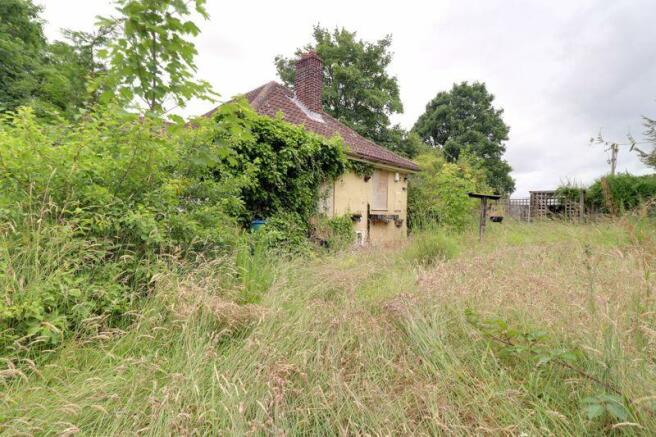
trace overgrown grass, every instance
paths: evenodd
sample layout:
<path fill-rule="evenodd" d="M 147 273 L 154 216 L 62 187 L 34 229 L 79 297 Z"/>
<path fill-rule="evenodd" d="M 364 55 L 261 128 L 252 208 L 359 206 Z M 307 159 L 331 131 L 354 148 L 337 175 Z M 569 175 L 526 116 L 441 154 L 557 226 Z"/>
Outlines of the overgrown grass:
<path fill-rule="evenodd" d="M 0 376 L 6 385 L 0 393 L 0 429 L 6 433 L 56 433 L 81 431 L 86 434 L 341 434 L 510 434 L 514 435 L 653 434 L 656 430 L 656 309 L 654 298 L 656 229 L 652 222 L 628 220 L 581 226 L 555 223 L 491 225 L 482 245 L 472 233 L 459 236 L 416 235 L 405 247 L 352 251 L 277 264 L 260 284 L 259 273 L 252 274 L 254 297 L 243 297 L 252 281 L 235 279 L 254 266 L 270 265 L 265 257 L 243 261 L 241 269 L 216 260 L 189 275 L 163 274 L 157 278 L 153 294 L 128 329 L 103 332 L 88 340 L 67 342 L 44 363 L 6 362 Z"/>
<path fill-rule="evenodd" d="M 406 248 L 404 258 L 407 262 L 423 265 L 430 265 L 441 261 L 445 261 L 454 257 L 459 251 L 459 244 L 455 237 L 448 232 L 436 227 L 422 231 L 414 240 L 413 243 Z"/>

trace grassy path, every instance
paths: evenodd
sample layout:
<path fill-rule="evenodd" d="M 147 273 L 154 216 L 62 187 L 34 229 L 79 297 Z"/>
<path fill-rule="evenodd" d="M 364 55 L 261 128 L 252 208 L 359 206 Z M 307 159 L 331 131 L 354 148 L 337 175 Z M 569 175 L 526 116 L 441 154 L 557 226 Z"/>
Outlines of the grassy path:
<path fill-rule="evenodd" d="M 128 331 L 103 331 L 86 341 L 71 341 L 45 364 L 17 363 L 22 375 L 7 376 L 0 400 L 0 430 L 8 434 L 31 433 L 184 435 L 199 434 L 421 434 L 568 435 L 616 433 L 645 434 L 656 431 L 656 306 L 653 298 L 656 251 L 653 228 L 627 223 L 580 226 L 553 224 L 496 226 L 481 247 L 470 237 L 419 236 L 405 247 L 343 253 L 310 260 L 297 260 L 266 271 L 277 274 L 272 286 L 255 304 L 237 304 L 240 291 L 225 279 L 226 271 L 218 261 L 184 278 L 172 274 L 159 278 L 154 295 Z M 604 401 L 600 396 L 616 396 L 603 385 L 555 362 L 561 359 L 623 393 L 619 400 Z M 591 419 L 596 407 L 609 409 Z M 509 340 L 515 347 L 504 346 L 497 338 Z"/>

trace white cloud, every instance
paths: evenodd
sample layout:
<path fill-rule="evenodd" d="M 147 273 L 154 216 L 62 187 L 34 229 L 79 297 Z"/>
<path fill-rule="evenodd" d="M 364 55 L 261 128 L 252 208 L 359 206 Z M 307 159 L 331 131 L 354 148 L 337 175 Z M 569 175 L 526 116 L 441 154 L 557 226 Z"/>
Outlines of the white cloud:
<path fill-rule="evenodd" d="M 653 41 L 653 24 L 656 20 L 656 10 L 651 0 L 621 1 L 588 0 L 580 1 L 408 1 L 404 2 L 336 0 L 329 3 L 298 1 L 221 2 L 209 0 L 211 20 L 201 25 L 203 32 L 197 40 L 199 77 L 210 81 L 225 98 L 244 92 L 276 78 L 273 57 L 278 54 L 291 55 L 296 48 L 309 42 L 313 25 L 319 23 L 328 27 L 341 26 L 357 31 L 364 39 L 376 39 L 392 33 L 394 57 L 391 70 L 399 79 L 405 112 L 395 120 L 410 128 L 430 99 L 439 91 L 449 89 L 453 82 L 479 80 L 487 83 L 511 128 L 506 157 L 513 166 L 520 196 L 530 189 L 550 189 L 569 178 L 588 183 L 608 170 L 606 154 L 601 146 L 590 147 L 587 140 L 601 129 L 609 138 L 621 140 L 629 130 L 638 135 L 641 131 L 640 114 L 655 115 L 656 45 Z M 112 13 L 111 2 L 98 0 L 39 0 L 45 7 L 46 30 L 49 38 L 57 38 L 59 28 L 92 29 L 95 15 Z M 645 167 L 627 151 L 621 151 L 619 170 L 645 173 Z M 185 112 L 196 115 L 210 108 L 206 102 L 192 102 Z"/>

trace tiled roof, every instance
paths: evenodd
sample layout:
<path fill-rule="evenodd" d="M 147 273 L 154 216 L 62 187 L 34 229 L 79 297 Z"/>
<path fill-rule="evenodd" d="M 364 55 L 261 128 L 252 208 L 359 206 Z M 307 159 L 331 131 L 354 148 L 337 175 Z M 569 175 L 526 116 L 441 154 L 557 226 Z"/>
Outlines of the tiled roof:
<path fill-rule="evenodd" d="M 293 91 L 276 82 L 272 81 L 245 94 L 246 98 L 254 109 L 260 114 L 273 117 L 281 111 L 284 115 L 284 120 L 293 124 L 304 125 L 308 130 L 329 138 L 338 135 L 342 138 L 347 146 L 347 155 L 364 160 L 418 172 L 418 166 L 413 162 L 394 153 L 389 150 L 370 141 L 324 112 L 313 112 L 295 98 Z"/>

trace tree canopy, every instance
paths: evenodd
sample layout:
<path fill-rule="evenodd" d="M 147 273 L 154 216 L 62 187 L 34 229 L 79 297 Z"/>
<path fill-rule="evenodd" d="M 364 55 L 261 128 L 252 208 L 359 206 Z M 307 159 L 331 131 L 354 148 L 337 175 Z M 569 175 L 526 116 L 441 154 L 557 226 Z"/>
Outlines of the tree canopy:
<path fill-rule="evenodd" d="M 31 0 L 0 0 L 0 110 L 11 110 L 24 103 L 32 97 L 39 84 L 38 75 L 45 49 L 47 44 L 43 32 L 42 23 L 39 17 L 41 9 L 33 4 Z"/>
<path fill-rule="evenodd" d="M 48 115 L 54 110 L 70 119 L 80 111 L 102 98 L 105 103 L 119 99 L 126 105 L 140 98 L 148 109 L 162 112 L 165 102 L 172 101 L 175 106 L 181 106 L 192 97 L 205 97 L 211 94 L 208 82 L 194 80 L 196 48 L 189 38 L 197 35 L 199 30 L 190 17 L 195 13 L 207 18 L 204 6 L 205 0 L 184 1 L 180 0 L 116 0 L 118 16 L 109 18 L 100 18 L 95 31 L 89 33 L 69 30 L 64 30 L 65 41 L 48 42 L 44 36 L 41 9 L 30 0 L 0 0 L 0 111 L 11 111 L 23 105 L 31 105 L 39 115 Z"/>
<path fill-rule="evenodd" d="M 194 0 L 190 2 L 179 0 L 116 0 L 119 16 L 100 20 L 100 26 L 121 28 L 117 38 L 110 44 L 108 52 L 100 53 L 109 57 L 111 68 L 110 78 L 112 85 L 104 95 L 110 96 L 114 87 L 119 95 L 127 101 L 139 98 L 150 111 L 163 112 L 165 101 L 170 100 L 177 106 L 184 106 L 186 101 L 194 97 L 205 98 L 210 94 L 211 88 L 207 81 L 195 81 L 194 76 L 196 69 L 194 59 L 198 52 L 190 38 L 198 35 L 200 30 L 190 17 L 194 12 L 208 19 L 205 7 L 206 0 Z"/>
<path fill-rule="evenodd" d="M 649 118 L 643 115 L 644 125 L 646 129 L 644 133 L 646 138 L 647 143 L 651 144 L 652 149 L 648 151 L 644 151 L 634 145 L 634 147 L 638 152 L 642 161 L 647 165 L 655 169 L 656 169 L 656 119 Z"/>
<path fill-rule="evenodd" d="M 511 194 L 516 186 L 510 175 L 511 167 L 502 157 L 506 149 L 504 142 L 508 140 L 509 128 L 502 119 L 503 109 L 497 109 L 493 106 L 494 96 L 488 92 L 484 83 L 476 82 L 472 84 L 463 82 L 454 85 L 450 91 L 441 92 L 427 104 L 425 112 L 419 117 L 413 129 L 429 146 L 441 149 L 449 162 L 456 162 L 461 154 L 466 151 L 480 160 L 487 173 L 487 184 L 499 193 Z"/>
<path fill-rule="evenodd" d="M 11 111 L 22 105 L 32 106 L 38 114 L 43 116 L 53 110 L 70 118 L 89 102 L 90 96 L 88 84 L 95 72 L 104 68 L 95 57 L 96 48 L 107 43 L 108 33 L 104 28 L 92 33 L 63 31 L 66 41 L 47 42 L 43 32 L 43 23 L 40 17 L 41 8 L 34 5 L 31 0 L 0 0 L 0 14 L 3 18 L 0 22 L 0 110 Z"/>
<path fill-rule="evenodd" d="M 397 79 L 387 71 L 392 58 L 390 47 L 393 39 L 388 35 L 378 41 L 370 42 L 358 39 L 357 33 L 337 28 L 331 31 L 318 25 L 313 30 L 314 42 L 296 50 L 295 57 L 289 58 L 280 55 L 275 58 L 278 75 L 286 85 L 293 88 L 295 75 L 295 61 L 300 54 L 311 49 L 316 51 L 323 61 L 324 69 L 323 107 L 325 111 L 351 127 L 362 135 L 382 145 L 386 145 L 393 141 L 390 131 L 390 115 L 403 112 Z"/>

